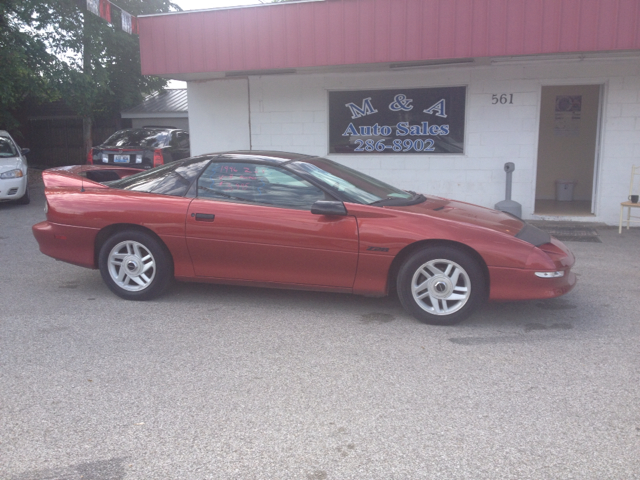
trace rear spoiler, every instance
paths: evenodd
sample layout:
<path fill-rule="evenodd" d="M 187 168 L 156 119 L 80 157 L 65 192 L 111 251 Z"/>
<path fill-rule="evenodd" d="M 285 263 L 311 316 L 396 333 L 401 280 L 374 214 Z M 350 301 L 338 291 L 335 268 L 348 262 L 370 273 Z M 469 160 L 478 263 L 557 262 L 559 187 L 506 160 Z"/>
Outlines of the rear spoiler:
<path fill-rule="evenodd" d="M 144 170 L 125 167 L 117 167 L 94 165 L 73 165 L 48 169 L 43 172 L 42 176 L 45 188 L 65 187 L 78 188 L 83 191 L 86 188 L 109 188 L 99 182 L 101 182 L 123 178 Z"/>

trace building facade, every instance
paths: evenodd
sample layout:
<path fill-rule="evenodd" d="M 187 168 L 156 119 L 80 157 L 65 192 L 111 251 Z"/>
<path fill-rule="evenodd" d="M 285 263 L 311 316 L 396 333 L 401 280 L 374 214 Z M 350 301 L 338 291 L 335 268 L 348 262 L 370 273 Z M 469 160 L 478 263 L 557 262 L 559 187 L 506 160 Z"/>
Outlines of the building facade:
<path fill-rule="evenodd" d="M 514 162 L 512 199 L 521 204 L 524 218 L 618 223 L 620 202 L 626 199 L 631 165 L 640 163 L 640 0 L 323 0 L 142 17 L 140 23 L 143 72 L 187 81 L 192 154 L 239 149 L 292 151 L 328 157 L 400 187 L 492 207 L 505 198 L 505 163 Z"/>

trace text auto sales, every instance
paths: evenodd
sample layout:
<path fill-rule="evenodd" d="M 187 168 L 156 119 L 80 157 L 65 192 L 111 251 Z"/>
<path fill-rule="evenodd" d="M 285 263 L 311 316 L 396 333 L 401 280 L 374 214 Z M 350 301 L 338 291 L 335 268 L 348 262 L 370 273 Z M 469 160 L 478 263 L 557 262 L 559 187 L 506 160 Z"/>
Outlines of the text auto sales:
<path fill-rule="evenodd" d="M 362 125 L 357 127 L 351 122 L 341 135 L 346 137 L 357 136 L 390 137 L 395 127 L 395 136 L 399 137 L 414 136 L 443 136 L 449 134 L 450 128 L 448 124 L 438 125 L 429 125 L 428 121 L 423 121 L 418 125 L 404 121 L 400 121 L 394 127 L 387 125 Z M 355 139 L 356 147 L 354 151 L 359 152 L 364 151 L 371 152 L 376 151 L 380 152 L 390 149 L 396 152 L 429 152 L 434 150 L 434 139 L 403 139 L 395 138 L 391 144 L 387 144 L 385 139 L 378 140 L 368 139 Z M 379 112 L 374 107 L 370 97 L 363 99 L 362 107 L 350 102 L 344 105 L 349 108 L 354 119 L 373 114 Z M 389 106 L 389 110 L 395 112 L 413 110 L 412 99 L 407 99 L 405 94 L 399 94 L 394 97 L 394 101 Z M 440 100 L 422 112 L 443 118 L 447 118 L 445 98 Z"/>

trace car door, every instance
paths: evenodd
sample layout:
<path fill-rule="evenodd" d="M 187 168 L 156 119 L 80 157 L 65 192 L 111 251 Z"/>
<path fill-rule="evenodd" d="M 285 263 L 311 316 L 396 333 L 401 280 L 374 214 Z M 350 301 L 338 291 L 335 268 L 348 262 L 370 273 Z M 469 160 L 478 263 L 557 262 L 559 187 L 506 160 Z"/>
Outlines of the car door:
<path fill-rule="evenodd" d="M 312 203 L 326 198 L 324 192 L 292 173 L 278 166 L 229 160 L 212 162 L 198 179 L 197 196 L 191 203 L 186 222 L 187 242 L 196 276 L 240 281 L 349 289 L 353 286 L 358 258 L 358 236 L 356 219 L 351 216 L 328 216 L 311 214 Z"/>

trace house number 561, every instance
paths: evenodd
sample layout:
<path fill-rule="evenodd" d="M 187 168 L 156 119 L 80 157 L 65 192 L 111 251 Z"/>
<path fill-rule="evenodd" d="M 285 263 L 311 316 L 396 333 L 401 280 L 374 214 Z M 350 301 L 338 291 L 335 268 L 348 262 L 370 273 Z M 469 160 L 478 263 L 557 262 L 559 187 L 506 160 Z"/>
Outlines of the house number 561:
<path fill-rule="evenodd" d="M 504 93 L 499 95 L 497 94 L 493 94 L 492 97 L 492 103 L 493 105 L 500 104 L 513 104 L 513 94 L 508 94 Z"/>

